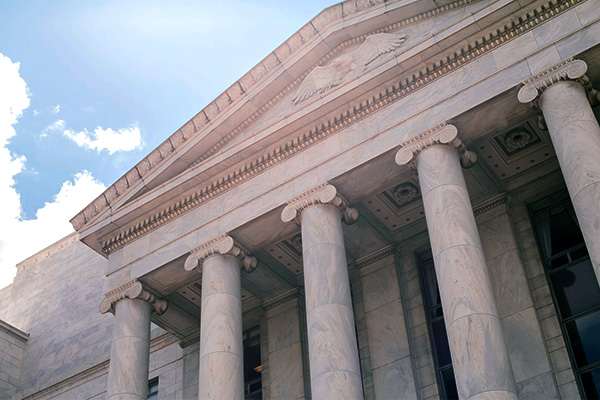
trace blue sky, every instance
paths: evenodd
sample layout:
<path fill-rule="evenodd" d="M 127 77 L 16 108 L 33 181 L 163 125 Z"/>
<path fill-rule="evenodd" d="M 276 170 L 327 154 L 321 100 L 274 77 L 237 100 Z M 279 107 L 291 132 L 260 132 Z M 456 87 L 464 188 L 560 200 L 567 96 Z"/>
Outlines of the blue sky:
<path fill-rule="evenodd" d="M 15 264 L 71 232 L 69 219 L 173 132 L 320 11 L 337 1 L 200 1 L 185 0 L 71 1 L 1 0 L 0 6 L 0 174 L 0 287 L 10 283 L 15 272 Z"/>

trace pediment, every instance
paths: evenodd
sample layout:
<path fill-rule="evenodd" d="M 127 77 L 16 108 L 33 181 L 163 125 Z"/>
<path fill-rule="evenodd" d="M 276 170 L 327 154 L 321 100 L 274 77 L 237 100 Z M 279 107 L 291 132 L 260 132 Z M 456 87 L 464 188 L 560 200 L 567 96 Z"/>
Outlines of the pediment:
<path fill-rule="evenodd" d="M 468 62 L 476 52 L 494 45 L 484 41 L 460 53 L 466 39 L 479 32 L 484 22 L 498 22 L 511 11 L 511 1 L 476 20 L 472 15 L 495 1 L 489 0 L 462 0 L 440 3 L 422 0 L 414 2 L 383 2 L 360 8 L 353 15 L 335 7 L 327 9 L 288 40 L 166 140 L 71 221 L 86 243 L 97 251 L 106 254 L 124 243 L 130 232 L 146 233 L 167 214 L 174 218 L 182 212 L 227 190 L 244 179 L 248 179 L 296 151 L 344 127 L 347 122 L 365 115 L 390 101 L 417 89 L 463 62 Z M 347 7 L 354 1 L 340 4 Z"/>

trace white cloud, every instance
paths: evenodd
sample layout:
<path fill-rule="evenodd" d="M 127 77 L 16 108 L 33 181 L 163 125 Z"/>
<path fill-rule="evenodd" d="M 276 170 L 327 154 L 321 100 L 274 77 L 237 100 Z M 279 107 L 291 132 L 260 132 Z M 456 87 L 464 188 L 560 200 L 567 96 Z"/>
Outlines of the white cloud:
<path fill-rule="evenodd" d="M 65 121 L 63 120 L 58 120 L 46 127 L 39 136 L 41 138 L 47 137 L 49 132 L 57 131 L 61 132 L 64 131 L 65 127 Z"/>
<path fill-rule="evenodd" d="M 57 114 L 59 113 L 61 108 L 60 105 L 55 105 L 52 109 L 52 114 Z"/>
<path fill-rule="evenodd" d="M 26 82 L 19 75 L 19 63 L 15 63 L 0 53 L 0 115 L 0 197 L 2 204 L 0 211 L 0 288 L 10 284 L 16 272 L 15 264 L 25 259 L 73 231 L 69 221 L 75 212 L 82 209 L 105 189 L 104 185 L 95 179 L 87 170 L 74 175 L 73 181 L 64 182 L 60 190 L 51 202 L 48 202 L 36 212 L 36 218 L 31 220 L 21 220 L 22 212 L 20 196 L 16 190 L 14 177 L 23 171 L 26 161 L 25 157 L 12 154 L 7 147 L 10 138 L 15 135 L 14 126 L 23 112 L 29 105 Z M 58 126 L 65 121 L 57 121 L 57 129 L 63 129 Z"/>
<path fill-rule="evenodd" d="M 41 113 L 37 110 L 35 108 L 33 111 L 33 115 L 36 117 Z"/>
<path fill-rule="evenodd" d="M 140 148 L 142 147 L 141 133 L 139 127 L 134 125 L 128 128 L 123 128 L 116 131 L 110 128 L 106 129 L 98 126 L 92 133 L 85 129 L 79 132 L 75 132 L 71 130 L 66 130 L 62 133 L 81 147 L 97 150 L 99 153 L 106 149 L 111 155 L 118 151 L 128 151 Z"/>

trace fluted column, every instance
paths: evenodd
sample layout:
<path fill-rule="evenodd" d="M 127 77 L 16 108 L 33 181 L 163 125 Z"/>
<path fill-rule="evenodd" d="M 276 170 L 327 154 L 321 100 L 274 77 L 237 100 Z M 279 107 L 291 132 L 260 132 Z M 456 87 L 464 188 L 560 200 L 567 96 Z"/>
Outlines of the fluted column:
<path fill-rule="evenodd" d="M 316 400 L 325 399 L 359 399 L 363 397 L 358 351 L 342 227 L 342 219 L 347 223 L 353 223 L 358 216 L 357 210 L 350 207 L 331 184 L 323 184 L 291 200 L 282 213 L 282 221 L 287 222 L 294 220 L 301 225 L 309 354 L 312 399 Z"/>
<path fill-rule="evenodd" d="M 589 103 L 597 105 L 600 101 L 600 96 L 592 87 L 585 73 L 588 67 L 583 61 L 569 59 L 527 80 L 518 95 L 520 101 L 524 103 L 530 102 L 541 110 L 549 132 L 584 238 L 597 278 L 600 282 L 600 200 L 600 127 Z"/>
<path fill-rule="evenodd" d="M 160 315 L 167 310 L 167 302 L 158 298 L 151 290 L 144 287 L 140 281 L 133 280 L 108 293 L 100 306 L 101 313 L 112 312 L 115 316 L 111 348 L 107 394 L 109 400 L 147 400 L 148 384 L 150 332 L 150 316 L 153 311 Z"/>
<path fill-rule="evenodd" d="M 517 391 L 497 309 L 469 197 L 465 183 L 461 165 L 470 166 L 476 159 L 474 153 L 469 152 L 458 138 L 456 128 L 450 125 L 443 125 L 424 134 L 420 141 L 403 146 L 396 155 L 396 162 L 401 165 L 410 163 L 417 168 L 424 205 L 425 213 L 432 249 L 458 391 L 461 399 L 517 399 Z"/>
<path fill-rule="evenodd" d="M 202 268 L 202 300 L 200 334 L 199 385 L 199 399 L 220 399 L 243 400 L 244 396 L 241 287 L 241 269 L 244 268 L 248 273 L 254 270 L 257 264 L 256 258 L 248 255 L 248 251 L 227 235 L 222 235 L 193 250 L 185 263 L 185 269 Z"/>

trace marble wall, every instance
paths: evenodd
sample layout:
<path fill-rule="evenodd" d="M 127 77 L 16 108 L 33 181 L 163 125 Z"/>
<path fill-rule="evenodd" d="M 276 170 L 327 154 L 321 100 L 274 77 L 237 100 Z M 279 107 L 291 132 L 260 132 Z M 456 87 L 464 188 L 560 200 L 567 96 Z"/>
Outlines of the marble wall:
<path fill-rule="evenodd" d="M 296 298 L 266 311 L 267 323 L 269 376 L 268 387 L 268 399 L 305 399 L 303 361 L 303 348 L 301 338 L 301 333 L 299 299 Z"/>
<path fill-rule="evenodd" d="M 558 395 L 551 371 L 548 356 L 545 351 L 542 335 L 533 302 L 507 205 L 503 204 L 477 216 L 478 228 L 495 297 L 520 399 L 557 399 Z"/>
<path fill-rule="evenodd" d="M 24 351 L 28 338 L 27 334 L 1 320 L 0 321 L 0 398 L 10 398 L 14 393 L 18 383 Z"/>
<path fill-rule="evenodd" d="M 361 269 L 364 306 L 372 367 L 375 398 L 382 399 L 401 397 L 407 399 L 417 398 L 413 368 L 401 297 L 398 277 L 393 253 L 383 259 L 377 263 Z"/>

